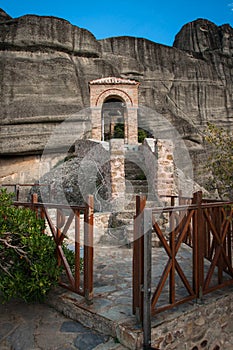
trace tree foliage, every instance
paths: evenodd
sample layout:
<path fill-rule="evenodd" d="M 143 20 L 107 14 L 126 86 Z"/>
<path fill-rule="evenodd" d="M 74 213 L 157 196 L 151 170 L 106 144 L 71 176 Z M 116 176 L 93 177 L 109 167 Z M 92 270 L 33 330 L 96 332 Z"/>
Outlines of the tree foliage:
<path fill-rule="evenodd" d="M 205 140 L 211 145 L 213 150 L 207 160 L 207 169 L 211 175 L 208 182 L 208 188 L 212 191 L 216 189 L 221 199 L 230 198 L 232 201 L 233 197 L 233 136 L 231 131 L 218 127 L 214 124 L 208 123 L 207 128 L 205 134 Z"/>
<path fill-rule="evenodd" d="M 124 138 L 124 124 L 122 123 L 117 123 L 114 127 L 114 133 L 113 137 L 116 138 Z M 143 143 L 144 139 L 150 137 L 152 137 L 152 134 L 151 134 L 147 131 L 141 128 L 138 128 L 138 141 L 139 143 Z"/>
<path fill-rule="evenodd" d="M 19 208 L 12 205 L 12 200 L 13 194 L 8 194 L 4 188 L 0 192 L 0 292 L 3 300 L 8 300 L 14 297 L 19 297 L 26 301 L 42 300 L 51 288 L 52 286 L 57 284 L 60 269 L 57 265 L 57 261 L 55 253 L 55 244 L 50 236 L 43 233 L 45 225 L 44 220 L 37 218 L 35 211 L 25 208 Z"/>

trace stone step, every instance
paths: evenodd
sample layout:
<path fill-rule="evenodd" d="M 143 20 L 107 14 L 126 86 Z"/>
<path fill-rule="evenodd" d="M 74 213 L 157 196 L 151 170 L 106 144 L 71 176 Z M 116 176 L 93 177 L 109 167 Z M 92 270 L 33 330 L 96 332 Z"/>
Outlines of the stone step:
<path fill-rule="evenodd" d="M 123 220 L 127 220 L 129 221 L 133 219 L 135 214 L 135 211 L 121 211 L 123 212 L 118 212 L 116 216 L 117 218 L 118 219 Z"/>
<path fill-rule="evenodd" d="M 128 211 L 136 211 L 136 200 L 132 199 L 129 203 L 126 204 L 128 205 L 125 205 L 124 210 L 126 211 L 130 210 Z M 146 203 L 146 208 L 154 208 L 160 206 L 161 206 L 161 202 L 160 204 L 157 200 L 147 200 Z M 137 196 L 135 195 L 137 194 L 132 194 L 132 198 L 133 197 Z M 148 195 L 144 193 L 145 194 L 142 193 L 141 195 L 146 195 L 144 196 Z"/>
<path fill-rule="evenodd" d="M 134 226 L 133 224 L 128 226 L 126 231 L 127 239 L 127 245 L 129 248 L 133 248 L 134 236 Z M 157 248 L 162 246 L 161 242 L 157 235 L 156 234 L 152 232 L 152 243 L 151 241 L 152 247 L 157 247 Z"/>
<path fill-rule="evenodd" d="M 126 180 L 132 181 L 130 180 L 142 181 L 146 181 L 146 177 L 144 173 L 142 172 L 138 172 L 134 171 L 133 173 L 133 171 L 129 173 L 125 173 L 125 176 Z"/>
<path fill-rule="evenodd" d="M 141 166 L 142 167 L 134 166 L 133 166 L 129 165 L 131 166 L 126 167 L 128 166 L 125 167 L 125 175 L 126 179 L 131 179 L 146 180 L 145 170 L 145 167 Z"/>
<path fill-rule="evenodd" d="M 125 167 L 136 166 L 140 166 L 141 164 L 144 165 L 144 158 L 140 157 L 133 157 L 135 158 L 125 159 Z"/>
<path fill-rule="evenodd" d="M 128 317 L 125 316 L 125 309 L 120 308 L 117 303 L 115 307 L 107 300 L 106 293 L 112 293 L 115 287 L 110 284 L 106 286 L 94 287 L 94 299 L 93 305 L 85 303 L 83 298 L 77 294 L 58 288 L 52 292 L 50 296 L 46 298 L 46 303 L 58 311 L 71 319 L 80 323 L 84 326 L 111 337 L 117 340 L 118 344 L 113 342 L 108 348 L 108 344 L 101 344 L 95 348 L 102 349 L 111 350 L 115 349 L 120 350 L 132 350 L 141 349 L 143 345 L 143 334 L 141 328 L 137 325 L 135 316 L 130 313 Z M 102 295 L 103 303 L 102 310 L 101 307 L 101 298 L 99 301 L 97 296 L 96 298 L 95 291 L 100 289 Z"/>
<path fill-rule="evenodd" d="M 129 183 L 130 182 L 131 185 L 134 186 L 146 186 L 147 184 L 147 180 L 137 180 L 133 179 L 129 180 L 127 179 L 125 179 L 129 181 L 127 181 L 126 182 L 126 188 L 128 183 L 128 186 L 130 186 Z"/>
<path fill-rule="evenodd" d="M 126 175 L 128 173 L 130 173 L 134 171 L 138 172 L 142 172 L 145 167 L 143 164 L 140 164 L 140 165 L 129 163 L 131 164 L 125 165 L 125 171 Z"/>
<path fill-rule="evenodd" d="M 125 174 L 126 178 L 131 177 L 131 175 L 138 175 L 138 176 L 142 177 L 143 174 L 145 179 L 146 177 L 146 176 L 143 170 L 141 169 L 125 169 Z"/>
<path fill-rule="evenodd" d="M 139 165 L 144 164 L 144 159 L 143 155 L 126 155 L 125 161 L 125 165 L 128 166 L 130 166 L 132 164 Z"/>
<path fill-rule="evenodd" d="M 142 151 L 138 150 L 129 150 L 125 152 L 126 159 L 130 159 L 132 157 L 143 157 L 143 155 Z"/>
<path fill-rule="evenodd" d="M 142 165 L 138 166 L 128 165 L 130 166 L 125 166 L 125 173 L 128 174 L 132 173 L 133 172 L 140 173 L 144 173 L 145 168 L 146 167 Z"/>

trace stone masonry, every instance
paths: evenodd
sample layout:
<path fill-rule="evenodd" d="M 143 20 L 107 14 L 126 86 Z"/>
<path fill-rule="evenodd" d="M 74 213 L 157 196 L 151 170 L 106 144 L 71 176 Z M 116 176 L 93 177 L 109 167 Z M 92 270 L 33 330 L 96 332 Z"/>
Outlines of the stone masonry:
<path fill-rule="evenodd" d="M 145 139 L 143 145 L 143 154 L 147 171 L 148 181 L 153 192 L 152 194 L 161 195 L 165 195 L 170 196 L 178 193 L 176 187 L 174 180 L 175 173 L 174 154 L 174 149 L 173 144 L 170 140 L 165 140 Z"/>
<path fill-rule="evenodd" d="M 175 167 L 173 155 L 174 151 L 173 150 L 174 147 L 172 142 L 169 140 L 157 140 L 157 146 L 156 144 L 157 150 L 158 161 L 157 176 L 157 185 L 158 195 L 165 195 L 169 196 L 171 195 L 178 194 L 175 192 L 177 192 L 175 187 L 174 178 Z"/>
<path fill-rule="evenodd" d="M 119 210 L 124 206 L 125 194 L 125 181 L 124 158 L 124 141 L 121 139 L 112 139 L 110 142 L 110 165 L 111 187 L 111 194 L 113 202 L 113 210 Z"/>

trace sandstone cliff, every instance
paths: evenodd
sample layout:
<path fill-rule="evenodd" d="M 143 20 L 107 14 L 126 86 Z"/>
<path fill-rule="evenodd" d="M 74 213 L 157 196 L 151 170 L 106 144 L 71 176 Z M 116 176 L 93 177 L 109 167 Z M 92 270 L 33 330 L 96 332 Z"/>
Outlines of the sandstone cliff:
<path fill-rule="evenodd" d="M 0 122 L 1 130 L 0 153 L 4 156 L 35 154 L 41 154 L 50 134 L 59 123 L 68 117 L 76 114 L 83 108 L 89 106 L 89 96 L 88 81 L 107 76 L 115 76 L 131 78 L 140 81 L 139 98 L 140 104 L 154 109 L 171 121 L 187 141 L 187 145 L 193 150 L 202 149 L 202 138 L 200 132 L 208 120 L 233 129 L 232 97 L 233 93 L 233 60 L 232 56 L 233 46 L 233 29 L 226 24 L 219 27 L 204 19 L 199 19 L 184 26 L 176 36 L 173 47 L 164 46 L 145 39 L 130 37 L 119 37 L 97 40 L 89 31 L 72 25 L 67 21 L 59 18 L 28 15 L 13 19 L 1 9 L 0 14 L 0 73 L 1 95 Z M 139 115 L 139 124 L 153 133 L 157 121 Z M 81 134 L 88 131 L 88 127 Z"/>

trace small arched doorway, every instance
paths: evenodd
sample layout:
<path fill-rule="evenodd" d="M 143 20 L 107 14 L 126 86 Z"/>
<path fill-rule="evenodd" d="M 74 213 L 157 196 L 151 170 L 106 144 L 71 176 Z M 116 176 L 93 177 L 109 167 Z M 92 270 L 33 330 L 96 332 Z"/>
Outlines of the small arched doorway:
<path fill-rule="evenodd" d="M 102 122 L 102 141 L 108 141 L 113 138 L 121 138 L 125 139 L 125 121 L 126 109 L 126 105 L 123 99 L 117 96 L 108 96 L 110 97 L 106 98 L 102 106 L 101 116 Z"/>

